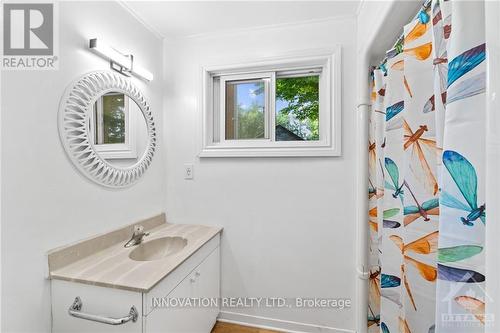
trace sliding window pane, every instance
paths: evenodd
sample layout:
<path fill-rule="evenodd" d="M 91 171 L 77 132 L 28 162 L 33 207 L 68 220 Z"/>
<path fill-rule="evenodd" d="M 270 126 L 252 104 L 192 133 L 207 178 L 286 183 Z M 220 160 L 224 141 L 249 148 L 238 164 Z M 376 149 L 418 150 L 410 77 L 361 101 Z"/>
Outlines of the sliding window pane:
<path fill-rule="evenodd" d="M 225 140 L 263 139 L 266 138 L 266 130 L 265 89 L 265 85 L 263 80 L 255 81 L 248 81 L 226 82 L 225 121 Z"/>
<path fill-rule="evenodd" d="M 276 141 L 310 141 L 319 140 L 319 75 L 313 75 L 309 76 L 289 77 L 277 77 L 276 82 Z"/>

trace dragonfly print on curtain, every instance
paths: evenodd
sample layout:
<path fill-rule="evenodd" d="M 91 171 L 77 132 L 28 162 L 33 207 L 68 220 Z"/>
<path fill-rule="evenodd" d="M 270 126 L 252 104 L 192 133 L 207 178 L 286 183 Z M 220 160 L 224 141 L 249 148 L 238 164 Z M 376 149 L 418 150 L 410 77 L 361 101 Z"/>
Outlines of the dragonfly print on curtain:
<path fill-rule="evenodd" d="M 485 55 L 484 32 L 481 28 L 484 16 L 484 3 L 480 1 L 470 2 L 433 1 L 418 13 L 412 21 L 403 28 L 403 35 L 382 64 L 373 70 L 371 86 L 372 108 L 369 127 L 369 204 L 368 221 L 370 228 L 370 266 L 368 324 L 368 332 L 393 332 L 414 333 L 483 332 L 486 321 L 484 283 L 484 236 L 486 220 L 486 206 L 484 201 L 485 127 Z"/>
<path fill-rule="evenodd" d="M 380 127 L 385 125 L 385 112 L 383 106 L 383 101 L 385 93 L 385 83 L 383 75 L 380 70 L 375 70 L 373 74 L 371 99 L 374 112 L 371 113 L 369 120 L 369 169 L 369 237 L 369 264 L 370 268 L 369 285 L 368 314 L 368 328 L 370 332 L 378 332 L 380 327 L 381 277 L 381 270 L 379 242 L 382 232 L 384 223 L 397 227 L 401 223 L 391 220 L 399 211 L 392 210 L 384 212 L 383 206 L 384 186 L 383 163 L 380 158 L 385 143 L 384 141 L 383 130 L 378 130 Z"/>
<path fill-rule="evenodd" d="M 440 209 L 440 231 L 438 257 L 437 314 L 442 320 L 437 322 L 438 332 L 484 332 L 485 319 L 485 301 L 488 296 L 484 291 L 485 279 L 484 250 L 486 217 L 485 190 L 485 161 L 486 157 L 485 144 L 486 113 L 485 76 L 486 71 L 485 56 L 484 7 L 482 2 L 451 2 L 451 33 L 447 46 L 448 69 L 447 74 L 446 103 L 444 120 Z M 449 314 L 469 314 L 459 320 L 450 319 Z"/>

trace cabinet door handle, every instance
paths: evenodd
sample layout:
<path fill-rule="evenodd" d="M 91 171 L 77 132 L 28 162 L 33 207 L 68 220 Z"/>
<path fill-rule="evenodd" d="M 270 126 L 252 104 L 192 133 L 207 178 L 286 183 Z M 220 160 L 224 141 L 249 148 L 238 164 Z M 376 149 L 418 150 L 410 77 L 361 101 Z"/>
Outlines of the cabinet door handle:
<path fill-rule="evenodd" d="M 136 322 L 138 318 L 138 312 L 135 306 L 131 307 L 128 315 L 120 318 L 115 318 L 107 317 L 99 315 L 81 312 L 83 305 L 81 298 L 77 296 L 72 304 L 68 310 L 69 315 L 73 316 L 77 318 L 88 320 L 97 322 L 112 325 L 120 325 L 130 321 Z"/>

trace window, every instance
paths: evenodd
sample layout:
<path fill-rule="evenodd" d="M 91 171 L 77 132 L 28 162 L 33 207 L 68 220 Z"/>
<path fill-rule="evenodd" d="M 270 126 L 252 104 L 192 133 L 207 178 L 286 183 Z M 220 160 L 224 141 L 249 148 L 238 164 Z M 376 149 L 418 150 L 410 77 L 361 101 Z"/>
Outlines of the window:
<path fill-rule="evenodd" d="M 203 119 L 204 127 L 202 157 L 289 156 L 340 156 L 340 75 L 339 50 L 336 51 L 308 57 L 282 58 L 256 63 L 246 64 L 230 67 L 221 67 L 204 69 L 204 106 Z"/>
<path fill-rule="evenodd" d="M 268 83 L 263 79 L 256 80 L 230 81 L 225 81 L 225 140 L 264 139 L 269 138 L 267 108 L 267 100 L 264 92 Z"/>
<path fill-rule="evenodd" d="M 107 144 L 124 144 L 126 140 L 126 136 L 125 132 L 126 128 L 125 99 L 123 94 L 108 94 L 103 96 L 96 102 L 94 110 L 95 114 L 94 121 L 95 119 L 95 126 L 94 143 L 98 145 Z"/>
<path fill-rule="evenodd" d="M 305 73 L 295 72 L 294 74 L 278 73 L 276 80 L 276 112 L 275 141 L 315 141 L 319 140 L 319 87 L 321 68 L 315 71 L 309 70 Z"/>
<path fill-rule="evenodd" d="M 91 122 L 90 130 L 94 145 L 100 156 L 106 159 L 114 159 L 137 158 L 137 153 L 135 143 L 135 133 L 134 126 L 132 126 L 134 114 L 130 112 L 130 102 L 128 97 L 121 93 L 110 92 L 102 96 L 95 102 Z"/>

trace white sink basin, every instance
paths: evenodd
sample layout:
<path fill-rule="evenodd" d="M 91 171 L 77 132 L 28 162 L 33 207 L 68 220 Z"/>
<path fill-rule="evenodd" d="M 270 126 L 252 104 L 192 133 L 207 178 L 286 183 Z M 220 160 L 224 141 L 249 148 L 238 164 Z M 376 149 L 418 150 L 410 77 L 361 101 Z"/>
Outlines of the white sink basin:
<path fill-rule="evenodd" d="M 180 237 L 164 237 L 145 242 L 139 245 L 133 250 L 129 253 L 129 258 L 136 261 L 150 261 L 160 259 L 178 252 L 182 250 L 187 244 L 187 239 Z"/>

